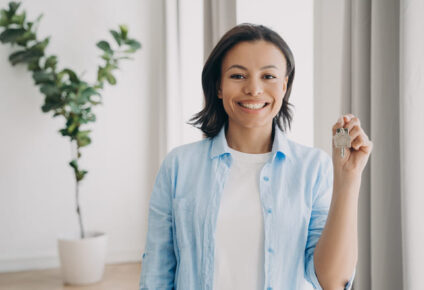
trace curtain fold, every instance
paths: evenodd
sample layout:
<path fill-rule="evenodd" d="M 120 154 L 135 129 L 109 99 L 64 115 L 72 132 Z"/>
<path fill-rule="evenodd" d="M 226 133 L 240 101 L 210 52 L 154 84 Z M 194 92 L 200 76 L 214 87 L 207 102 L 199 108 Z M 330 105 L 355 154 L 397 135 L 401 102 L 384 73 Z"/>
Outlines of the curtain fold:
<path fill-rule="evenodd" d="M 423 148 L 424 140 L 424 133 L 422 129 L 424 122 L 424 115 L 422 111 L 424 107 L 424 36 L 423 32 L 424 24 L 424 1 L 402 0 L 400 6 L 400 104 L 399 108 L 400 114 L 400 146 L 402 214 L 403 254 L 404 264 L 403 268 L 404 278 L 404 289 L 422 289 L 422 262 L 424 258 L 424 228 L 422 222 L 424 218 L 422 206 L 424 202 L 424 192 L 422 188 L 424 156 Z"/>
<path fill-rule="evenodd" d="M 205 61 L 214 47 L 225 32 L 237 24 L 236 17 L 236 0 L 204 0 L 204 55 Z"/>
<path fill-rule="evenodd" d="M 371 162 L 371 252 L 371 289 L 402 289 L 403 278 L 402 269 L 402 246 L 401 239 L 402 235 L 401 220 L 400 189 L 400 172 L 399 105 L 399 0 L 373 0 L 371 8 L 371 138 L 375 146 L 370 158 Z"/>
<path fill-rule="evenodd" d="M 315 81 L 315 103 L 326 103 L 326 107 L 315 105 L 317 119 L 325 114 L 334 116 L 325 124 L 317 120 L 315 144 L 331 153 L 331 145 L 327 140 L 327 128 L 342 114 L 351 112 L 360 118 L 362 126 L 375 145 L 367 167 L 363 173 L 359 203 L 358 229 L 359 239 L 359 257 L 356 278 L 352 288 L 359 290 L 378 290 L 421 289 L 421 263 L 423 257 L 424 229 L 421 223 L 424 217 L 421 206 L 424 202 L 424 193 L 419 182 L 423 175 L 424 152 L 420 149 L 424 142 L 424 134 L 420 128 L 424 123 L 424 115 L 420 112 L 424 106 L 424 38 L 422 32 L 424 25 L 424 2 L 409 0 L 316 0 L 315 5 L 316 26 Z M 331 56 L 328 51 L 335 52 Z"/>
<path fill-rule="evenodd" d="M 159 161 L 162 160 L 169 151 L 176 146 L 182 144 L 182 126 L 183 122 L 182 111 L 182 105 L 183 103 L 181 94 L 180 53 L 180 21 L 179 17 L 180 13 L 179 9 L 180 1 L 170 0 L 163 0 L 164 18 L 162 35 L 161 56 L 159 66 L 160 66 L 158 78 L 163 79 L 158 94 L 159 98 L 158 102 L 159 106 L 158 114 L 159 130 Z"/>

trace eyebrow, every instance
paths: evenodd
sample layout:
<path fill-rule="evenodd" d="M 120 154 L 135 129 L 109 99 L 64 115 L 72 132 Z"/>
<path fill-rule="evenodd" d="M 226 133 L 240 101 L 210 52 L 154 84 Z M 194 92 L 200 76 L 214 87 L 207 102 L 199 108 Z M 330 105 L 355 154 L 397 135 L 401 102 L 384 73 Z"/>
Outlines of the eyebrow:
<path fill-rule="evenodd" d="M 241 65 L 236 64 L 231 66 L 225 71 L 227 71 L 233 68 L 238 68 L 243 70 L 247 70 L 247 68 L 245 68 L 245 67 Z M 279 69 L 274 65 L 267 65 L 260 68 L 262 70 L 270 68 L 272 68 Z"/>

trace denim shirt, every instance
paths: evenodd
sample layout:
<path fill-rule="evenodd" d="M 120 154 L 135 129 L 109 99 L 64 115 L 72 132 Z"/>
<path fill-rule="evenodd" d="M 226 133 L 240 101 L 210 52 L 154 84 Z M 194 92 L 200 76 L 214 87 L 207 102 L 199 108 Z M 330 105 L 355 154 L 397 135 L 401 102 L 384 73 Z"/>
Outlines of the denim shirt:
<path fill-rule="evenodd" d="M 175 147 L 166 155 L 158 171 L 149 204 L 147 239 L 142 259 L 142 267 L 139 285 L 140 289 L 213 290 L 214 252 L 215 231 L 221 196 L 232 163 L 232 159 L 225 135 L 225 125 L 215 137 Z M 284 132 L 275 126 L 272 154 L 261 170 L 259 184 L 261 206 L 264 219 L 264 266 L 265 281 L 264 290 L 287 290 L 302 289 L 306 279 L 316 289 L 322 289 L 315 272 L 314 261 L 314 251 L 326 222 L 332 196 L 333 178 L 333 167 L 331 157 L 321 149 L 308 147 L 297 143 L 287 138 Z M 355 268 L 344 289 L 350 289 L 356 272 Z"/>

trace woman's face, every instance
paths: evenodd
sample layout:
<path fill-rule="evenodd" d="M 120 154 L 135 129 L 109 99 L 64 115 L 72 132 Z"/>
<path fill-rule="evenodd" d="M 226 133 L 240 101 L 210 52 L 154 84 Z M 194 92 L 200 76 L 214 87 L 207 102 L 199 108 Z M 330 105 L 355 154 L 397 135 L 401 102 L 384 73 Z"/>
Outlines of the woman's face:
<path fill-rule="evenodd" d="M 228 115 L 230 124 L 247 128 L 262 127 L 266 129 L 272 128 L 272 120 L 278 113 L 282 105 L 282 101 L 287 88 L 286 65 L 286 60 L 281 50 L 272 43 L 260 40 L 252 42 L 240 42 L 227 52 L 223 60 L 221 68 L 221 84 L 218 93 L 218 97 L 222 99 L 225 111 Z M 245 107 L 250 105 L 250 108 Z"/>

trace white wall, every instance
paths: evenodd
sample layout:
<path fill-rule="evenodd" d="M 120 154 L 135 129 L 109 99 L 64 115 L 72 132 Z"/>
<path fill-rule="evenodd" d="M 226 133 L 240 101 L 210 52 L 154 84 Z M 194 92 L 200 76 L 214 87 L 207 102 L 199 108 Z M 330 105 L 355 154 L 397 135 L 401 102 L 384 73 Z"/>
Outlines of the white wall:
<path fill-rule="evenodd" d="M 104 105 L 95 109 L 97 121 L 89 127 L 93 129 L 92 144 L 82 150 L 82 166 L 89 171 L 80 188 L 82 212 L 86 229 L 105 231 L 109 236 L 108 263 L 113 262 L 139 260 L 144 242 L 147 223 L 147 205 L 158 165 L 155 127 L 158 108 L 155 95 L 161 82 L 157 64 L 161 35 L 162 1 L 149 1 L 127 0 L 123 3 L 98 0 L 85 1 L 23 0 L 23 7 L 27 12 L 27 18 L 31 20 L 44 13 L 39 30 L 39 36 L 52 36 L 47 52 L 59 55 L 59 68 L 67 66 L 80 73 L 85 71 L 87 80 L 95 80 L 97 65 L 101 63 L 95 43 L 101 39 L 113 40 L 108 31 L 122 23 L 128 24 L 130 36 L 138 39 L 143 47 L 135 56 L 135 60 L 122 63 L 121 70 L 116 73 L 117 83 L 115 87 L 106 86 L 103 94 Z M 71 159 L 70 142 L 57 132 L 64 125 L 64 121 L 41 112 L 43 97 L 39 92 L 25 66 L 12 67 L 8 61 L 9 54 L 14 50 L 8 45 L 0 45 L 0 122 L 2 126 L 0 140 L 0 271 L 7 271 L 58 266 L 56 239 L 62 233 L 72 234 L 79 230 L 75 210 L 75 200 L 73 174 L 68 164 Z M 0 8 L 6 7 L 9 0 L 0 0 Z"/>
<path fill-rule="evenodd" d="M 112 40 L 107 31 L 122 23 L 129 25 L 130 34 L 142 43 L 142 50 L 137 53 L 134 60 L 123 63 L 116 75 L 118 82 L 115 87 L 107 86 L 103 93 L 104 105 L 95 109 L 97 121 L 92 125 L 92 144 L 82 150 L 82 166 L 89 171 L 81 186 L 81 206 L 86 229 L 105 231 L 109 236 L 107 263 L 139 260 L 145 244 L 145 235 L 147 231 L 148 203 L 160 160 L 157 146 L 159 138 L 156 128 L 160 110 L 157 95 L 163 85 L 163 73 L 159 64 L 162 55 L 164 10 L 163 1 L 127 0 L 122 5 L 112 1 L 91 0 L 85 1 L 26 0 L 22 2 L 29 19 L 35 19 L 40 13 L 44 13 L 38 35 L 52 37 L 47 52 L 58 55 L 60 68 L 67 66 L 80 73 L 86 71 L 85 77 L 94 81 L 97 65 L 101 63 L 95 43 L 104 38 Z M 10 46 L 0 45 L 0 121 L 3 125 L 0 146 L 0 272 L 26 269 L 58 267 L 56 240 L 59 235 L 77 233 L 79 229 L 76 215 L 73 173 L 67 163 L 72 159 L 69 141 L 56 132 L 63 127 L 64 121 L 41 112 L 43 97 L 24 66 L 12 67 L 7 59 L 12 50 Z M 237 22 L 252 22 L 268 25 L 282 35 L 293 51 L 296 63 L 296 75 L 290 101 L 295 105 L 294 119 L 289 137 L 311 147 L 313 143 L 313 41 L 313 0 L 303 2 L 268 0 L 262 2 L 238 0 L 237 5 Z M 201 5 L 187 9 L 188 1 L 181 1 L 182 6 L 180 28 L 184 34 L 193 36 L 181 40 L 182 73 L 186 76 L 181 83 L 185 103 L 190 103 L 192 107 L 184 107 L 183 117 L 185 122 L 200 109 L 203 99 L 201 88 L 201 68 L 199 64 L 203 51 L 202 29 L 188 25 L 190 21 L 201 22 L 202 13 L 194 13 Z M 193 141 L 200 140 L 200 132 L 188 125 L 184 125 L 184 140 Z M 5 7 L 9 0 L 0 0 L 0 7 Z M 191 20 L 187 22 L 185 12 Z M 196 64 L 190 61 L 196 58 Z"/>
<path fill-rule="evenodd" d="M 300 1 L 278 0 L 264 0 L 259 2 L 254 0 L 238 0 L 236 5 L 237 15 L 237 23 L 249 22 L 268 26 L 280 34 L 290 47 L 294 55 L 296 72 L 289 101 L 294 105 L 293 112 L 293 119 L 291 131 L 287 134 L 289 138 L 302 144 L 313 146 L 313 134 L 314 130 L 313 121 L 313 64 L 313 0 Z"/>

